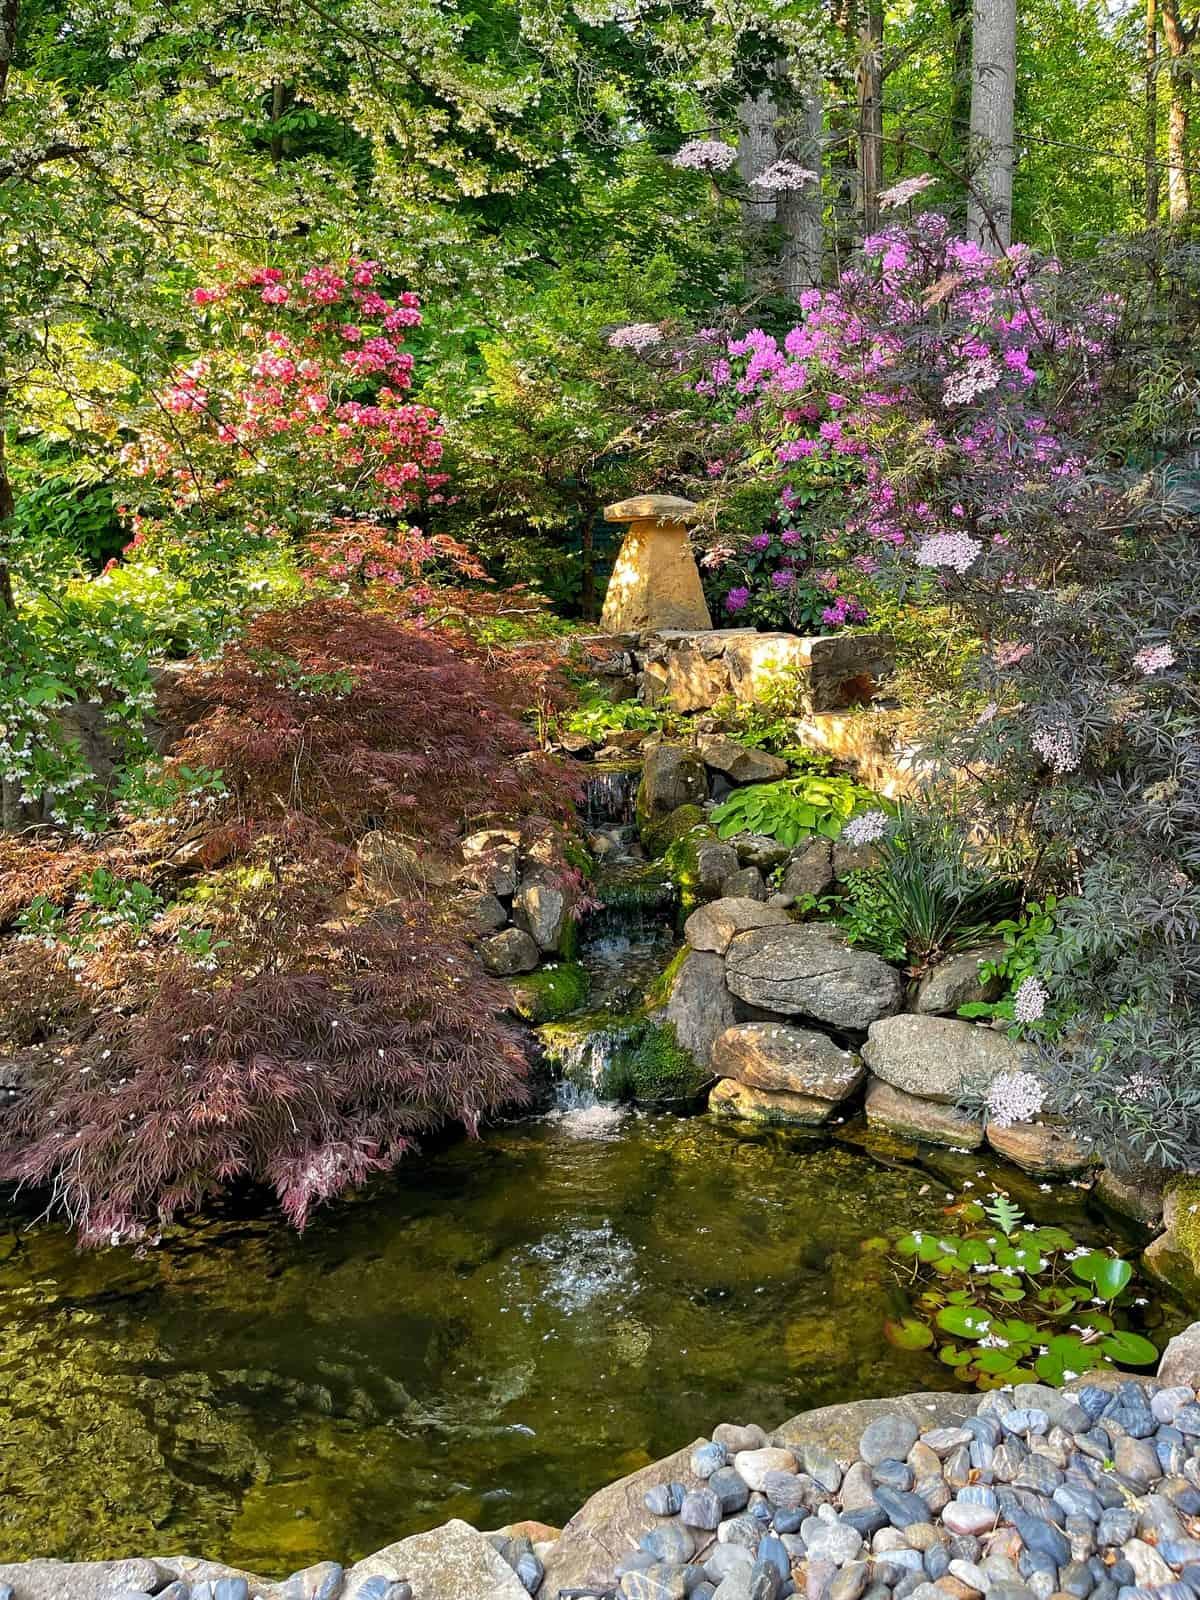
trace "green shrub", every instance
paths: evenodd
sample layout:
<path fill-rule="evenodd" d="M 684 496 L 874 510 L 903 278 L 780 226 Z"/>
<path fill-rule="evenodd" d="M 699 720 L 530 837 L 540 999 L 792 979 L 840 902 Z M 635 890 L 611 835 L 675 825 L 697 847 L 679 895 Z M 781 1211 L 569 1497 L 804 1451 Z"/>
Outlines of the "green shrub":
<path fill-rule="evenodd" d="M 851 816 L 883 804 L 871 791 L 845 777 L 812 775 L 770 783 L 750 785 L 735 792 L 712 812 L 710 820 L 722 839 L 743 832 L 764 834 L 790 846 L 814 835 L 836 839 Z"/>

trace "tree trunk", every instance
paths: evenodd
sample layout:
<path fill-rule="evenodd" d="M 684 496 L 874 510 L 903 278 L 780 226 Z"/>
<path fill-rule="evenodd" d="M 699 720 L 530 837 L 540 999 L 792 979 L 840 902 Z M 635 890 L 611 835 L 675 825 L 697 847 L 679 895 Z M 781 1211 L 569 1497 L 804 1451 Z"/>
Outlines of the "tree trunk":
<path fill-rule="evenodd" d="M 795 299 L 805 289 L 821 283 L 824 248 L 823 187 L 817 180 L 797 189 L 780 191 L 776 197 L 776 219 L 785 232 L 781 255 L 781 285 L 785 293 Z M 811 75 L 793 88 L 794 99 L 777 121 L 779 156 L 821 175 L 822 167 L 823 102 L 819 80 Z"/>
<path fill-rule="evenodd" d="M 778 156 L 776 128 L 779 113 L 771 90 L 764 89 L 756 96 L 742 101 L 738 109 L 739 127 L 737 170 L 747 186 L 752 185 L 754 178 L 774 163 Z M 750 227 L 776 220 L 776 199 L 773 193 L 752 190 L 742 204 L 744 222 Z"/>
<path fill-rule="evenodd" d="M 581 578 L 580 607 L 583 620 L 589 622 L 595 621 L 597 617 L 594 524 L 599 508 L 588 502 L 584 507 L 581 525 Z"/>
<path fill-rule="evenodd" d="M 864 234 L 875 231 L 879 217 L 878 196 L 882 186 L 883 128 L 883 52 L 884 18 L 882 0 L 865 0 L 858 35 L 857 102 L 858 108 L 858 140 L 857 149 L 858 203 Z"/>
<path fill-rule="evenodd" d="M 1180 223 L 1189 215 L 1191 199 L 1188 165 L 1188 135 L 1190 115 L 1190 52 L 1193 36 L 1180 19 L 1177 0 L 1161 0 L 1163 30 L 1169 57 L 1169 95 L 1167 165 L 1168 213 L 1172 223 Z"/>
<path fill-rule="evenodd" d="M 965 169 L 969 152 L 970 127 L 972 39 L 972 0 L 948 0 L 948 11 L 953 43 L 953 76 L 950 111 L 951 147 L 952 160 L 962 163 Z"/>
<path fill-rule="evenodd" d="M 973 172 L 968 200 L 968 235 L 987 249 L 1002 250 L 1011 242 L 1011 229 L 1014 140 L 1016 33 L 1016 0 L 973 0 L 972 85 L 970 128 Z"/>
<path fill-rule="evenodd" d="M 1159 206 L 1159 174 L 1157 156 L 1158 118 L 1158 67 L 1157 0 L 1146 0 L 1144 62 L 1144 122 L 1143 145 L 1144 177 L 1144 218 L 1148 228 L 1157 225 Z"/>
<path fill-rule="evenodd" d="M 9 72 L 16 52 L 21 0 L 0 0 L 0 117 L 5 112 Z M 3 380 L 3 368 L 0 364 L 0 530 L 11 517 L 14 509 L 14 497 L 8 470 L 5 445 L 8 416 L 8 389 Z M 15 610 L 11 573 L 0 549 L 0 610 Z"/>

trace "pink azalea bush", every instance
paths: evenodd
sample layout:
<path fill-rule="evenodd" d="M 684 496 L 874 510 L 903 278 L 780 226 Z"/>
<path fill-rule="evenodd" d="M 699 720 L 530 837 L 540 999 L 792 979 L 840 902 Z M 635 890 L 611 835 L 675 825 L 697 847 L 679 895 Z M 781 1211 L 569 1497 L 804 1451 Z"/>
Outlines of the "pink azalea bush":
<path fill-rule="evenodd" d="M 121 460 L 130 480 L 127 511 L 133 530 L 130 552 L 216 529 L 252 540 L 299 539 L 310 574 L 338 581 L 402 582 L 439 552 L 408 520 L 413 511 L 443 500 L 442 425 L 436 412 L 411 398 L 413 357 L 404 347 L 405 335 L 422 322 L 418 297 L 407 291 L 391 297 L 380 291 L 380 263 L 355 257 L 342 265 L 319 263 L 293 273 L 267 266 L 215 280 L 194 289 L 195 351 L 156 392 Z M 346 538 L 336 530 L 344 517 L 352 520 L 355 532 Z"/>

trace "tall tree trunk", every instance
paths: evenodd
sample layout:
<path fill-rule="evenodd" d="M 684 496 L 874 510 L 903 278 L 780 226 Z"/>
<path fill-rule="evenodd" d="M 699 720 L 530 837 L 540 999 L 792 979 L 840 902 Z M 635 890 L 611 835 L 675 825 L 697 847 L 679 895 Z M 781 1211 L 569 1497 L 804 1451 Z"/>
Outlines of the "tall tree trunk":
<path fill-rule="evenodd" d="M 1169 57 L 1169 94 L 1167 163 L 1168 214 L 1172 223 L 1181 223 L 1189 214 L 1191 202 L 1190 174 L 1188 168 L 1188 136 L 1190 115 L 1191 73 L 1190 51 L 1195 34 L 1181 22 L 1177 0 L 1161 0 L 1163 31 Z"/>
<path fill-rule="evenodd" d="M 1157 224 L 1159 207 L 1159 173 L 1157 155 L 1158 123 L 1158 43 L 1157 0 L 1146 0 L 1144 60 L 1144 93 L 1145 97 L 1143 147 L 1144 175 L 1144 217 L 1147 226 L 1152 228 Z"/>
<path fill-rule="evenodd" d="M 1004 249 L 1011 241 L 1012 187 L 1013 182 L 1016 42 L 1016 0 L 973 0 L 972 81 L 970 130 L 973 173 L 968 200 L 968 235 L 987 249 Z"/>
<path fill-rule="evenodd" d="M 784 292 L 796 299 L 802 290 L 821 284 L 824 249 L 823 190 L 819 179 L 798 189 L 781 190 L 776 197 L 776 218 L 785 235 L 781 253 L 781 279 Z M 810 74 L 792 86 L 788 104 L 776 124 L 779 156 L 819 175 L 823 172 L 823 100 L 819 79 Z"/>
<path fill-rule="evenodd" d="M 778 156 L 776 125 L 778 112 L 773 92 L 764 88 L 755 97 L 743 100 L 738 109 L 739 128 L 737 169 L 744 182 L 750 187 L 754 178 L 774 163 Z M 762 190 L 752 191 L 743 202 L 743 219 L 749 227 L 776 220 L 775 194 Z"/>
<path fill-rule="evenodd" d="M 948 11 L 953 43 L 953 79 L 951 89 L 950 122 L 952 159 L 966 166 L 969 150 L 970 128 L 972 42 L 972 0 L 948 0 Z"/>
<path fill-rule="evenodd" d="M 883 51 L 884 17 L 882 0 L 864 0 L 858 35 L 857 97 L 858 115 L 857 173 L 858 177 L 858 205 L 864 232 L 869 234 L 876 228 L 879 216 L 878 195 L 882 187 L 883 123 Z"/>
<path fill-rule="evenodd" d="M 9 73 L 16 54 L 18 25 L 20 17 L 20 0 L 0 0 L 0 118 L 5 114 Z M 8 417 L 8 388 L 4 380 L 3 364 L 0 360 L 0 529 L 8 520 L 14 511 L 14 499 L 5 446 Z M 15 610 L 11 573 L 0 548 L 0 610 Z"/>

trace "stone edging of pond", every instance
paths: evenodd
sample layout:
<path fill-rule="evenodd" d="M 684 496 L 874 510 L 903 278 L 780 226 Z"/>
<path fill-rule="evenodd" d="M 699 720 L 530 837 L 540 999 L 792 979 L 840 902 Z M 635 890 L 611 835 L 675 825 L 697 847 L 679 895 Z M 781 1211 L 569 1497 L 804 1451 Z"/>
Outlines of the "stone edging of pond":
<path fill-rule="evenodd" d="M 705 1437 L 597 1492 L 561 1531 L 528 1522 L 486 1535 L 457 1520 L 391 1545 L 348 1569 L 328 1560 L 277 1583 L 191 1557 L 139 1557 L 91 1564 L 36 1561 L 0 1567 L 0 1600 L 361 1600 L 602 1600 L 906 1600 L 1197 1600 L 1200 1584 L 1200 1322 L 1171 1340 L 1153 1381 L 1104 1370 L 1061 1392 L 1036 1383 L 981 1395 L 934 1393 L 850 1402 L 803 1413 L 768 1435 L 758 1425 L 721 1424 Z"/>

